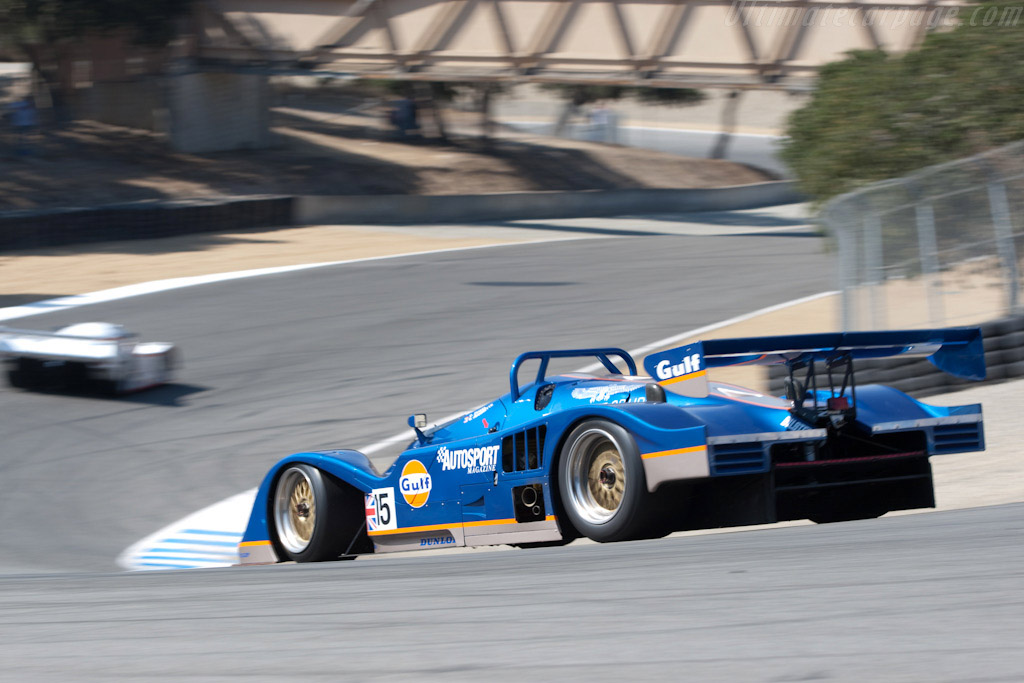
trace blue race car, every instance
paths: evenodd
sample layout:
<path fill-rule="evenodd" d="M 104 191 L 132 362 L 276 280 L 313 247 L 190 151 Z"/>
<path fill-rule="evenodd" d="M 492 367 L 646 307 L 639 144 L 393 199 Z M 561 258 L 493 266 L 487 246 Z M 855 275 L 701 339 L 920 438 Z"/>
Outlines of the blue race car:
<path fill-rule="evenodd" d="M 509 393 L 450 422 L 426 430 L 425 415 L 409 418 L 416 437 L 385 473 L 379 473 L 364 454 L 351 450 L 297 453 L 277 462 L 261 483 L 239 551 L 241 564 L 342 559 L 364 553 L 492 544 L 555 545 L 583 536 L 601 542 L 657 537 L 676 530 L 806 519 L 828 522 L 877 517 L 891 510 L 935 507 L 929 456 L 984 450 L 981 405 L 938 407 L 924 404 L 890 387 L 855 384 L 854 361 L 906 354 L 926 355 L 941 370 L 966 379 L 985 378 L 981 331 L 976 328 L 951 329 L 799 335 L 702 341 L 646 356 L 644 377 L 628 353 L 616 348 L 525 352 L 511 366 Z M 773 397 L 732 385 L 708 381 L 707 369 L 746 364 L 783 364 L 790 369 L 785 398 Z M 594 357 L 609 374 L 547 374 L 551 359 Z M 532 383 L 520 385 L 520 370 L 527 361 L 539 365 Z"/>

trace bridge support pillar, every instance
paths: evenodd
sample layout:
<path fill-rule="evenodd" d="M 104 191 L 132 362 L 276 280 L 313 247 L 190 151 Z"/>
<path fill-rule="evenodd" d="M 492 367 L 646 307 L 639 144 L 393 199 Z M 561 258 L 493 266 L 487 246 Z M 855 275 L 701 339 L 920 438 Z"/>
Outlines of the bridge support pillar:
<path fill-rule="evenodd" d="M 191 153 L 198 153 L 267 147 L 270 141 L 270 96 L 267 76 L 248 74 L 194 72 L 169 76 L 167 95 L 169 114 L 168 129 L 170 145 L 176 150 Z"/>

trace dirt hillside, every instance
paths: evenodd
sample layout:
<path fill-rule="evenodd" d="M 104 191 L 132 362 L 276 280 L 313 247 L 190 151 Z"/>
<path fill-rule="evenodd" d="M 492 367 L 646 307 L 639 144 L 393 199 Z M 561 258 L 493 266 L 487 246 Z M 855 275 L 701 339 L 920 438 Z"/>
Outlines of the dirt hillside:
<path fill-rule="evenodd" d="M 358 110 L 330 103 L 303 101 L 274 109 L 272 125 L 274 144 L 270 149 L 197 155 L 172 152 L 152 133 L 87 122 L 76 122 L 60 130 L 46 129 L 29 140 L 30 155 L 19 154 L 11 128 L 0 125 L 0 211 L 92 205 L 135 201 L 268 194 L 456 194 L 537 190 L 572 190 L 628 188 L 700 188 L 752 183 L 768 179 L 760 172 L 732 162 L 686 158 L 639 149 L 527 136 L 501 137 L 487 141 L 465 135 L 452 135 L 448 142 L 419 138 L 396 140 L 379 108 Z"/>

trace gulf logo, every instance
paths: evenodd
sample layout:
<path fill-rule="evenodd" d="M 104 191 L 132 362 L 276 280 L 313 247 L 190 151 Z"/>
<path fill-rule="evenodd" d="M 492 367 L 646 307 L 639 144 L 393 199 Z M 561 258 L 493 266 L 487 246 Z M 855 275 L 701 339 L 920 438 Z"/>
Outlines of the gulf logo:
<path fill-rule="evenodd" d="M 406 501 L 411 507 L 418 508 L 427 503 L 431 489 L 431 479 L 424 465 L 419 460 L 410 460 L 403 468 L 399 483 L 401 492 Z"/>

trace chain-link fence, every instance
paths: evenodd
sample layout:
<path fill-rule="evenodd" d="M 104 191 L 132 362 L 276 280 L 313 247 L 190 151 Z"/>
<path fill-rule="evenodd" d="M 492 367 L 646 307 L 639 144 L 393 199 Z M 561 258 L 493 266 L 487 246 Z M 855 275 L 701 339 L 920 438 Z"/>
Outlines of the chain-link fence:
<path fill-rule="evenodd" d="M 843 330 L 972 324 L 1021 311 L 1021 257 L 1024 253 L 1024 141 L 972 157 L 925 169 L 907 177 L 877 183 L 831 200 L 820 215 L 838 241 Z"/>

